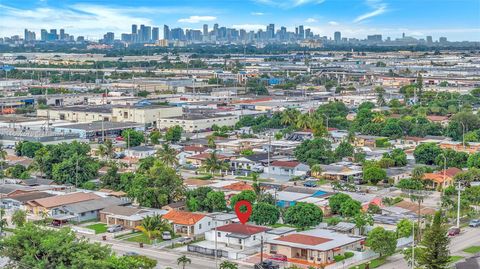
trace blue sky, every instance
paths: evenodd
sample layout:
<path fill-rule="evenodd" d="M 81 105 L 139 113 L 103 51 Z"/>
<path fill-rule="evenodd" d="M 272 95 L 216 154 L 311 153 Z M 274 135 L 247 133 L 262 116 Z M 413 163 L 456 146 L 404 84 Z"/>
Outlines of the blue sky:
<path fill-rule="evenodd" d="M 452 40 L 461 40 L 480 41 L 480 0 L 267 0 L 158 0 L 154 1 L 142 0 L 54 0 L 0 0 L 0 37 L 23 33 L 24 27 L 38 32 L 42 28 L 65 28 L 67 33 L 77 35 L 81 34 L 91 39 L 96 39 L 109 30 L 116 33 L 129 32 L 131 23 L 159 26 L 162 32 L 163 24 L 178 27 L 200 29 L 205 22 L 211 27 L 215 22 L 225 26 L 256 30 L 270 23 L 275 23 L 277 28 L 283 25 L 292 31 L 297 24 L 312 28 L 313 32 L 332 37 L 334 31 L 341 31 L 343 36 L 363 38 L 368 34 L 381 34 L 385 37 L 389 36 L 393 38 L 400 37 L 403 32 L 410 36 L 419 37 L 431 35 L 436 39 L 441 36 L 445 36 Z"/>

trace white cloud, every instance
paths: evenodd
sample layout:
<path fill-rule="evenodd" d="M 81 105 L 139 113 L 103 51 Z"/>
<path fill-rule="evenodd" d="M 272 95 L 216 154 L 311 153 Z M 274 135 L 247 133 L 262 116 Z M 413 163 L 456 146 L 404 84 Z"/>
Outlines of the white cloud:
<path fill-rule="evenodd" d="M 385 3 L 381 2 L 381 0 L 367 0 L 366 3 L 369 7 L 373 9 L 373 11 L 368 12 L 361 15 L 356 18 L 355 18 L 354 22 L 357 23 L 365 20 L 382 14 L 386 12 L 388 7 L 389 6 Z"/>
<path fill-rule="evenodd" d="M 182 18 L 178 20 L 178 22 L 187 23 L 195 23 L 204 22 L 213 21 L 217 19 L 217 17 L 213 16 L 198 16 L 194 15 L 196 16 L 191 16 L 187 18 Z"/>
<path fill-rule="evenodd" d="M 249 31 L 251 30 L 256 31 L 260 29 L 261 29 L 265 30 L 266 26 L 261 24 L 241 24 L 237 25 L 232 25 L 233 28 L 242 29 Z"/>
<path fill-rule="evenodd" d="M 254 16 L 262 16 L 266 14 L 262 12 L 261 12 L 251 12 L 250 14 Z"/>
<path fill-rule="evenodd" d="M 304 21 L 307 23 L 314 23 L 318 22 L 318 20 L 314 18 L 309 18 Z"/>
<path fill-rule="evenodd" d="M 305 5 L 310 4 L 314 5 L 323 3 L 326 0 L 251 0 L 254 2 L 258 4 L 272 6 L 286 9 L 293 8 Z"/>
<path fill-rule="evenodd" d="M 339 24 L 339 23 L 335 21 L 329 21 L 328 24 L 334 26 L 340 25 Z"/>

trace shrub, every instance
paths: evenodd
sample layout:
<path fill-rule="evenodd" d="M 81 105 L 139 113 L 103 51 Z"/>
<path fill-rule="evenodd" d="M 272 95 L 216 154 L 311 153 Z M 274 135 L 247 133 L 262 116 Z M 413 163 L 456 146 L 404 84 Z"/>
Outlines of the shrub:
<path fill-rule="evenodd" d="M 350 252 L 346 252 L 344 253 L 345 259 L 346 259 L 350 258 L 354 256 L 354 253 Z"/>

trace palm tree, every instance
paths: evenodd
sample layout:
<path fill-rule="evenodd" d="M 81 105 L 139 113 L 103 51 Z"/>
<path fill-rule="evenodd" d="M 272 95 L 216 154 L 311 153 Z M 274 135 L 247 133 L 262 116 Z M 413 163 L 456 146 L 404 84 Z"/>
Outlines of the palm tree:
<path fill-rule="evenodd" d="M 386 102 L 384 98 L 385 90 L 383 89 L 384 88 L 379 86 L 374 89 L 377 94 L 377 102 L 378 106 L 383 106 L 387 103 Z"/>
<path fill-rule="evenodd" d="M 213 135 L 209 135 L 211 136 L 208 136 L 208 140 L 207 144 L 209 148 L 214 149 L 216 148 L 216 145 L 215 140 Z"/>
<path fill-rule="evenodd" d="M 220 264 L 219 268 L 222 269 L 238 269 L 238 265 L 235 263 L 228 261 L 224 261 Z"/>
<path fill-rule="evenodd" d="M 311 172 L 312 176 L 319 177 L 323 171 L 323 170 L 320 164 L 316 164 L 311 167 Z"/>
<path fill-rule="evenodd" d="M 177 265 L 178 265 L 182 264 L 182 268 L 185 269 L 186 263 L 191 264 L 191 260 L 184 255 L 180 257 L 177 260 Z"/>
<path fill-rule="evenodd" d="M 300 114 L 297 119 L 296 122 L 296 124 L 297 128 L 302 129 L 308 129 L 312 128 L 313 123 L 313 119 L 307 114 Z"/>
<path fill-rule="evenodd" d="M 162 219 L 160 215 L 156 215 L 152 216 L 148 216 L 143 219 L 140 226 L 135 227 L 147 236 L 147 238 L 151 240 L 157 237 L 164 231 L 170 231 L 171 229 L 170 223 L 166 220 Z"/>
<path fill-rule="evenodd" d="M 99 153 L 100 157 L 104 158 L 105 157 L 108 159 L 112 158 L 114 154 L 114 147 L 113 143 L 110 139 L 106 139 L 108 140 L 105 140 L 104 144 L 100 145 L 98 151 L 99 149 Z"/>
<path fill-rule="evenodd" d="M 162 148 L 159 149 L 156 154 L 159 159 L 166 165 L 168 166 L 175 167 L 178 165 L 178 160 L 176 156 L 176 151 L 168 144 L 164 144 L 163 143 Z"/>
<path fill-rule="evenodd" d="M 218 157 L 215 151 L 213 152 L 212 152 L 208 158 L 206 158 L 202 165 L 202 166 L 206 171 L 210 171 L 212 174 L 216 171 L 219 170 L 228 169 L 228 165 L 224 162 L 218 159 Z"/>
<path fill-rule="evenodd" d="M 299 113 L 301 113 L 298 110 L 289 108 L 282 112 L 281 117 L 281 123 L 284 125 L 293 125 L 297 119 Z"/>
<path fill-rule="evenodd" d="M 377 123 L 383 123 L 385 120 L 385 118 L 383 114 L 379 113 L 377 113 L 372 120 L 372 122 Z"/>
<path fill-rule="evenodd" d="M 4 228 L 8 225 L 7 220 L 5 217 L 5 210 L 4 208 L 0 208 L 0 236 L 3 232 Z"/>
<path fill-rule="evenodd" d="M 0 144 L 0 172 L 1 170 L 3 174 L 3 169 L 4 161 L 5 161 L 7 157 L 7 153 L 4 149 L 2 144 Z"/>

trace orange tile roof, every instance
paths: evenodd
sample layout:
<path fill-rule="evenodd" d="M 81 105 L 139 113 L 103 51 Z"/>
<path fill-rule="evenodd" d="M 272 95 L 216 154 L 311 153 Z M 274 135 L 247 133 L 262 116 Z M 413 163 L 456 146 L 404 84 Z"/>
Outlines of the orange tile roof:
<path fill-rule="evenodd" d="M 296 161 L 273 161 L 271 165 L 273 166 L 280 167 L 286 167 L 293 168 L 300 164 L 300 162 Z"/>
<path fill-rule="evenodd" d="M 299 244 L 314 246 L 328 242 L 332 240 L 332 239 L 325 238 L 307 235 L 301 234 L 290 234 L 276 239 L 276 240 L 281 241 Z"/>
<path fill-rule="evenodd" d="M 165 219 L 166 219 L 174 223 L 174 224 L 187 225 L 193 225 L 195 224 L 206 216 L 206 215 L 202 214 L 189 212 L 172 210 L 166 214 L 161 217 Z"/>
<path fill-rule="evenodd" d="M 443 182 L 448 180 L 452 180 L 455 175 L 462 171 L 462 170 L 458 168 L 453 167 L 445 170 L 445 177 L 444 175 L 444 170 L 439 171 L 434 173 L 425 173 L 422 179 L 434 181 L 438 183 L 443 183 Z"/>
<path fill-rule="evenodd" d="M 249 190 L 253 190 L 253 187 L 245 182 L 242 181 L 240 182 L 233 183 L 229 185 L 223 187 L 223 189 L 234 191 L 240 191 Z"/>

